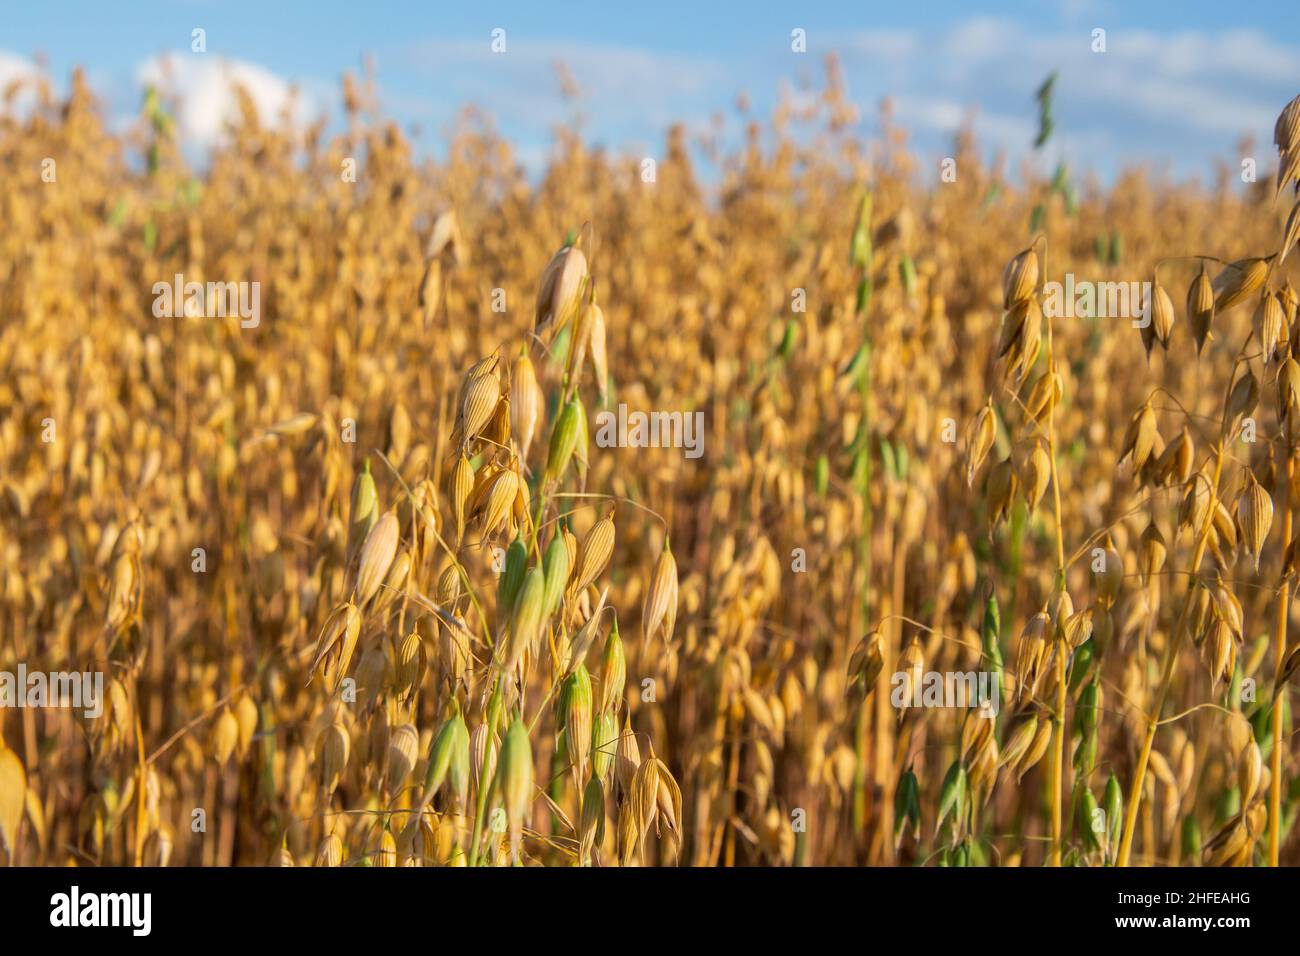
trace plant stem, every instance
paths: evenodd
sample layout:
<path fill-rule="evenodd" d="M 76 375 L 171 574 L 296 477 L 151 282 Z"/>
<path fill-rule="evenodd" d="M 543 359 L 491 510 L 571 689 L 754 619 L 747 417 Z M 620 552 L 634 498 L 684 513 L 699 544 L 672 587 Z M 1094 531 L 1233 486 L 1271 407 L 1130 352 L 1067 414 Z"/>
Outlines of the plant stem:
<path fill-rule="evenodd" d="M 1206 548 L 1217 504 L 1225 454 L 1225 444 L 1228 439 L 1228 404 L 1236 378 L 1237 367 L 1244 359 L 1255 332 L 1248 333 L 1237 354 L 1222 401 L 1219 440 L 1215 449 L 1215 468 L 1203 523 L 1187 574 L 1188 585 L 1178 620 L 1166 654 L 1161 681 L 1153 707 L 1148 716 L 1146 731 L 1130 788 L 1124 828 L 1116 866 L 1125 868 L 1128 864 L 1144 780 L 1161 712 L 1171 684 L 1177 655 L 1183 638 L 1197 573 Z"/>
<path fill-rule="evenodd" d="M 870 393 L 870 349 L 868 336 L 864 368 L 861 373 L 860 392 L 863 405 L 863 417 L 859 432 L 861 466 L 858 478 L 862 510 L 861 527 L 858 545 L 858 560 L 861 576 L 860 615 L 858 631 L 872 619 L 870 602 L 872 517 L 870 489 L 872 467 L 870 445 L 869 407 Z M 853 799 L 853 820 L 855 832 L 860 833 L 866 822 L 867 808 L 866 780 L 867 776 L 867 744 L 870 703 L 864 700 L 855 732 L 855 746 L 856 768 Z"/>
<path fill-rule="evenodd" d="M 1061 866 L 1062 840 L 1062 817 L 1066 691 L 1066 649 L 1063 643 L 1057 643 L 1056 656 L 1057 701 L 1053 718 L 1053 755 L 1051 771 L 1051 845 L 1049 860 L 1051 866 Z M 1047 433 L 1051 484 L 1053 489 L 1057 556 L 1056 590 L 1063 593 L 1065 589 L 1065 557 L 1063 540 L 1061 500 L 1057 467 L 1057 453 L 1054 420 L 1055 401 L 1049 404 Z M 1047 375 L 1055 375 L 1052 319 L 1048 316 L 1047 321 L 1048 338 Z M 1045 270 L 1045 249 L 1043 258 Z"/>
<path fill-rule="evenodd" d="M 1273 868 L 1279 865 L 1280 841 L 1282 726 L 1282 693 L 1279 686 L 1287 648 L 1287 627 L 1289 612 L 1290 582 L 1284 578 L 1280 583 L 1274 641 L 1276 663 L 1272 715 L 1272 742 L 1269 805 L 1268 862 Z M 1282 541 L 1283 549 L 1290 543 L 1292 532 L 1292 515 L 1290 505 L 1290 478 L 1291 458 L 1288 428 L 1284 425 L 1284 465 L 1281 479 Z"/>
<path fill-rule="evenodd" d="M 1148 716 L 1146 730 L 1128 797 L 1125 822 L 1116 866 L 1123 867 L 1128 865 L 1145 776 L 1161 712 L 1171 684 L 1178 650 L 1183 639 L 1195 578 L 1205 551 L 1216 505 L 1224 455 L 1223 443 L 1221 440 L 1216 451 L 1215 475 L 1202 530 L 1189 566 L 1187 590 L 1171 642 L 1166 651 L 1161 680 L 1153 706 Z"/>
<path fill-rule="evenodd" d="M 1052 840 L 1049 865 L 1056 867 L 1061 866 L 1062 844 L 1062 814 L 1064 763 L 1064 741 L 1066 697 L 1065 645 L 1058 642 L 1056 658 L 1057 701 L 1053 716 L 1053 747 L 1051 813 L 1051 828 Z"/>
<path fill-rule="evenodd" d="M 484 754 L 476 789 L 475 808 L 469 865 L 478 866 L 482 831 L 483 817 L 486 810 L 489 781 L 490 762 L 488 756 L 493 747 L 492 739 L 502 703 L 502 675 L 497 675 L 494 687 L 485 718 L 487 726 Z"/>

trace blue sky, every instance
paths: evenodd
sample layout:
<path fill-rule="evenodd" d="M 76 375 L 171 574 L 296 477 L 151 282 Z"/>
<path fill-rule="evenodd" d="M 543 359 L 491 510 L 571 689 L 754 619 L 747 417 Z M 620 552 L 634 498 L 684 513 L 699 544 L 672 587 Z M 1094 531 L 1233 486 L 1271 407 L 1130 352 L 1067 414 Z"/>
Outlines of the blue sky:
<path fill-rule="evenodd" d="M 339 76 L 372 57 L 383 110 L 416 134 L 420 148 L 437 152 L 461 106 L 479 105 L 517 146 L 521 160 L 534 169 L 544 161 L 555 126 L 580 111 L 591 140 L 640 155 L 657 155 L 673 119 L 703 131 L 718 114 L 737 135 L 736 94 L 747 94 L 754 115 L 766 116 L 783 92 L 822 82 L 824 53 L 837 52 L 865 136 L 875 132 L 880 97 L 893 96 L 897 119 L 928 158 L 945 156 L 954 131 L 970 117 L 985 155 L 1004 148 L 1014 160 L 1026 155 L 1036 126 L 1033 91 L 1050 70 L 1059 69 L 1055 138 L 1043 163 L 1067 154 L 1076 171 L 1093 170 L 1105 177 L 1139 162 L 1181 177 L 1210 178 L 1215 160 L 1236 160 L 1238 140 L 1252 135 L 1261 170 L 1272 164 L 1272 119 L 1300 87 L 1300 21 L 1294 0 L 1245 3 L 1044 0 L 1038 3 L 884 2 L 573 2 L 241 2 L 145 0 L 118 4 L 95 2 L 16 4 L 6 9 L 0 35 L 0 84 L 41 70 L 62 90 L 74 65 L 84 66 L 113 123 L 126 123 L 137 111 L 142 84 L 157 80 L 184 96 L 180 125 L 196 153 L 220 135 L 232 76 L 250 88 L 266 113 L 277 114 L 291 83 L 298 88 L 297 120 L 339 114 Z M 565 62 L 583 93 L 576 105 L 561 98 L 554 62 Z M 807 54 L 792 53 L 790 35 L 795 27 L 807 31 Z M 191 29 L 204 28 L 208 53 L 190 53 Z M 506 30 L 506 53 L 491 53 L 492 29 Z M 1106 53 L 1090 50 L 1095 27 L 1106 29 Z"/>

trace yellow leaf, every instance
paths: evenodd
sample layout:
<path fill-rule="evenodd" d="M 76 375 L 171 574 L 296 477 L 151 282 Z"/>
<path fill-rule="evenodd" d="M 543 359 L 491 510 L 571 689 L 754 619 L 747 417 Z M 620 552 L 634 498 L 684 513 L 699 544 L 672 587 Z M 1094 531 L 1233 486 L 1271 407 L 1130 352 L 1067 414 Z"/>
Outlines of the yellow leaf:
<path fill-rule="evenodd" d="M 18 828 L 24 812 L 26 789 L 26 778 L 24 768 L 16 753 L 0 745 L 0 842 L 13 854 Z"/>

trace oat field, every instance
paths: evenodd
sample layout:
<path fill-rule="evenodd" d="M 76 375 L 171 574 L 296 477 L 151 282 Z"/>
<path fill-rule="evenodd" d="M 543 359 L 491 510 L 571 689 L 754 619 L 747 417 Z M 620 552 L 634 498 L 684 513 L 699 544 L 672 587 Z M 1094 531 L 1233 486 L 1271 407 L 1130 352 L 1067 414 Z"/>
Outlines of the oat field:
<path fill-rule="evenodd" d="M 93 91 L 78 74 L 65 101 L 44 90 L 30 114 L 0 116 L 0 762 L 0 863 L 11 865 L 620 866 L 1256 866 L 1299 863 L 1300 751 L 1290 701 L 1300 658 L 1296 610 L 1300 336 L 1295 337 L 1300 98 L 1284 104 L 1257 182 L 1183 183 L 1138 170 L 1108 183 L 987 162 L 970 135 L 954 144 L 954 178 L 931 175 L 884 104 L 877 140 L 849 134 L 850 103 L 832 65 L 817 96 L 757 117 L 715 182 L 698 175 L 687 131 L 673 128 L 648 181 L 640 158 L 591 147 L 576 128 L 560 130 L 544 174 L 532 177 L 484 118 L 467 111 L 442 160 L 426 159 L 374 109 L 364 80 L 344 82 L 345 128 L 284 131 L 247 103 L 232 137 L 200 168 L 186 157 L 165 96 L 150 96 L 130 129 L 111 133 Z M 99 706 L 32 706 L 32 675 L 101 674 Z M 1066 274 L 1088 283 L 1150 283 L 1128 317 L 1058 294 Z"/>

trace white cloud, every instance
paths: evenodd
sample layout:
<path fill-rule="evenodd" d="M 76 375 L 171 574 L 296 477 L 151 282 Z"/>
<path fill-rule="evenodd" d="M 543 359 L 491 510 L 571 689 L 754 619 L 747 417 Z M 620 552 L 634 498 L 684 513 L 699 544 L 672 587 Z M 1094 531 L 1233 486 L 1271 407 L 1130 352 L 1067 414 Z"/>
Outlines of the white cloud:
<path fill-rule="evenodd" d="M 1187 32 L 1167 36 L 1145 31 L 1139 31 L 1120 36 L 1114 50 L 1128 60 L 1145 63 L 1155 74 L 1173 77 L 1203 77 L 1209 75 L 1255 80 L 1293 82 L 1300 79 L 1300 61 L 1295 48 L 1282 45 L 1255 31 L 1237 30 L 1215 35 Z"/>
<path fill-rule="evenodd" d="M 1035 134 L 1034 124 L 1027 118 L 986 111 L 953 99 L 903 95 L 895 99 L 896 115 L 900 124 L 920 130 L 926 130 L 949 137 L 956 133 L 969 123 L 980 141 L 991 146 L 1008 149 L 1023 147 Z"/>
<path fill-rule="evenodd" d="M 1270 128 L 1282 105 L 1224 91 L 1218 85 L 1182 82 L 1168 77 L 1152 76 L 1139 83 L 1125 71 L 1089 76 L 1088 87 L 1080 92 L 1080 98 L 1093 103 L 1117 103 L 1124 112 L 1134 113 L 1171 126 L 1180 126 L 1188 130 L 1236 135 Z"/>
<path fill-rule="evenodd" d="M 178 127 L 184 146 L 205 148 L 221 141 L 229 123 L 239 117 L 235 90 L 242 86 L 248 93 L 257 109 L 260 123 L 269 127 L 278 127 L 287 119 L 292 126 L 304 125 L 310 119 L 311 97 L 274 73 L 253 63 L 219 58 L 209 54 L 197 55 L 187 52 L 149 58 L 136 68 L 135 79 L 139 86 L 155 85 L 163 95 L 178 97 Z"/>
<path fill-rule="evenodd" d="M 897 62 L 909 59 L 917 55 L 920 39 L 916 31 L 904 30 L 883 30 L 855 31 L 836 44 L 841 50 L 873 60 Z"/>
<path fill-rule="evenodd" d="M 15 113 L 23 113 L 35 102 L 34 85 L 43 78 L 43 73 L 33 61 L 13 53 L 0 50 L 0 112 L 7 111 L 11 105 Z M 11 103 L 6 103 L 2 97 L 15 82 L 24 84 Z"/>
<path fill-rule="evenodd" d="M 429 39 L 414 43 L 406 52 L 411 66 L 432 76 L 439 91 L 437 99 L 450 109 L 468 102 L 484 106 L 505 120 L 546 127 L 570 115 L 573 108 L 562 100 L 555 68 L 558 62 L 571 72 L 581 93 L 577 106 L 598 120 L 664 125 L 677 120 L 690 121 L 690 112 L 700 112 L 703 101 L 712 107 L 732 94 L 738 77 L 719 62 L 612 44 L 507 37 L 507 53 L 492 53 L 487 41 Z"/>
<path fill-rule="evenodd" d="M 920 41 L 916 34 L 889 30 L 856 33 L 843 44 L 846 73 L 857 94 L 895 94 L 900 121 L 919 130 L 950 134 L 977 108 L 973 125 L 981 142 L 1027 153 L 1037 122 L 1033 95 L 1041 79 L 1055 69 L 1061 75 L 1055 91 L 1055 133 L 1048 152 L 1068 155 L 1075 166 L 1094 166 L 1110 173 L 1133 161 L 1154 156 L 1169 157 L 1182 173 L 1202 169 L 1211 158 L 1229 153 L 1243 135 L 1268 145 L 1274 118 L 1300 85 L 1300 47 L 1255 30 L 1161 32 L 1145 29 L 1108 28 L 1106 53 L 1091 52 L 1091 21 L 1047 32 L 1004 19 L 980 17 L 959 22 Z M 876 61 L 886 58 L 890 66 L 885 86 Z M 890 50 L 906 51 L 906 56 L 888 57 Z"/>
<path fill-rule="evenodd" d="M 823 37 L 824 49 L 838 53 L 847 90 L 864 115 L 862 132 L 870 133 L 871 103 L 892 97 L 900 124 L 916 133 L 915 143 L 922 152 L 946 149 L 951 136 L 969 121 L 981 147 L 1029 156 L 1038 124 L 1034 92 L 1048 72 L 1058 71 L 1052 140 L 1035 161 L 1050 168 L 1059 160 L 1109 176 L 1128 164 L 1166 157 L 1177 175 L 1205 172 L 1213 159 L 1229 155 L 1243 135 L 1267 144 L 1273 118 L 1300 83 L 1300 49 L 1262 31 L 1168 31 L 1123 28 L 1120 6 L 1108 0 L 1061 0 L 1062 26 L 996 16 L 975 16 L 930 29 L 901 28 L 849 30 Z M 420 76 L 432 91 L 428 97 L 394 89 L 395 101 L 432 133 L 444 128 L 466 102 L 496 118 L 500 132 L 536 160 L 555 126 L 581 115 L 585 134 L 614 147 L 656 141 L 671 121 L 705 129 L 716 112 L 727 113 L 736 93 L 747 92 L 761 117 L 783 93 L 790 101 L 808 102 L 815 97 L 820 59 L 757 51 L 697 55 L 611 44 L 536 38 L 511 32 L 506 54 L 493 54 L 487 37 L 415 39 L 400 52 L 401 70 Z M 583 94 L 576 103 L 563 100 L 554 67 L 559 61 L 570 70 Z M 1092 27 L 1107 24 L 1107 53 L 1092 53 Z"/>
<path fill-rule="evenodd" d="M 973 18 L 959 24 L 944 34 L 939 45 L 939 51 L 945 60 L 957 63 L 983 62 L 1000 58 L 1011 52 L 1008 48 L 1020 29 L 1010 22 L 993 18 Z"/>

